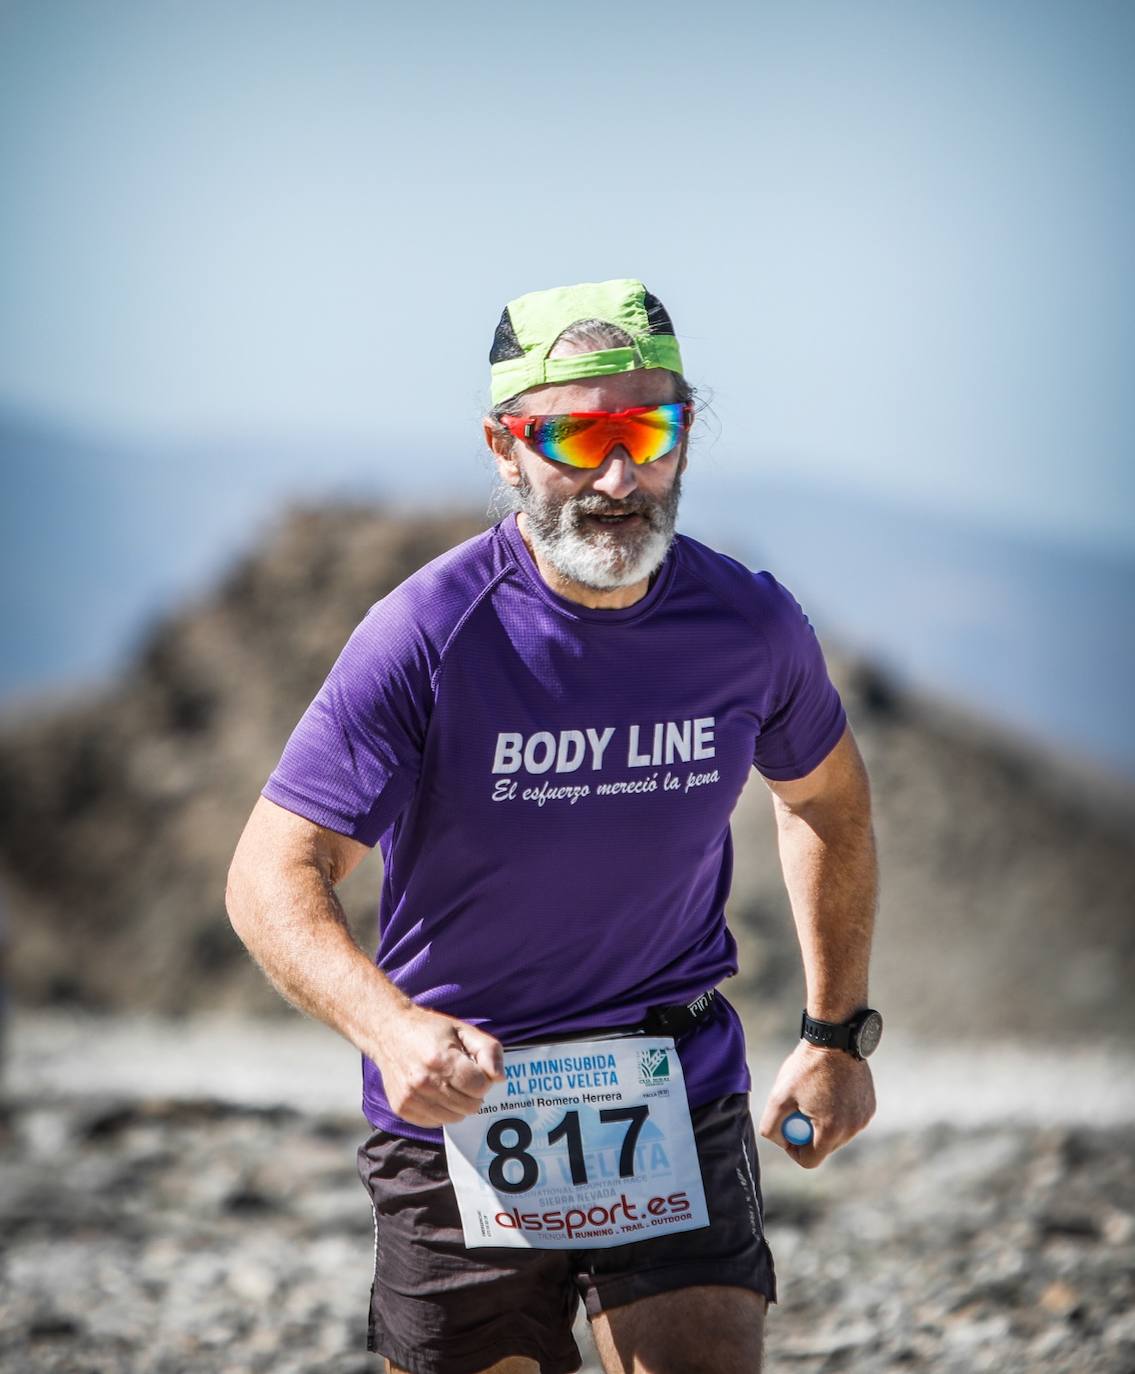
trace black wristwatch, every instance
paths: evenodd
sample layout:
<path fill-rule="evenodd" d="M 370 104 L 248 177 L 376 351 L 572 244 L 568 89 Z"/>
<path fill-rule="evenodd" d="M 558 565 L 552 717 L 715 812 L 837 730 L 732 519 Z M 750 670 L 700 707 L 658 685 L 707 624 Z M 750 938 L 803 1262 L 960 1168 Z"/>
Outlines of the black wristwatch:
<path fill-rule="evenodd" d="M 883 1023 L 881 1014 L 876 1010 L 868 1008 L 856 1013 L 845 1023 L 832 1023 L 810 1017 L 805 1010 L 802 1014 L 801 1037 L 812 1044 L 843 1050 L 860 1060 L 866 1060 L 877 1049 L 881 1036 Z"/>

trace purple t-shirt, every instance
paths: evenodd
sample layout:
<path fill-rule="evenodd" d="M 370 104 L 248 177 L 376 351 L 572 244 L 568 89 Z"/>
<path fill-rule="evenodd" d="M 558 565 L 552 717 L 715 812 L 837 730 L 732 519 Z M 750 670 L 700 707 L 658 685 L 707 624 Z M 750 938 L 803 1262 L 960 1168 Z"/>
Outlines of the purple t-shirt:
<path fill-rule="evenodd" d="M 591 609 L 557 596 L 543 581 L 511 517 L 426 565 L 369 610 L 293 733 L 263 795 L 320 825 L 382 848 L 384 864 L 377 963 L 416 1002 L 480 1025 L 508 1046 L 637 1023 L 653 1005 L 688 1001 L 737 972 L 736 946 L 724 919 L 733 866 L 729 818 L 752 766 L 774 781 L 803 777 L 823 760 L 843 734 L 845 715 L 813 629 L 795 599 L 767 572 L 757 573 L 685 536 L 677 536 L 648 594 L 626 610 Z M 691 1106 L 749 1087 L 743 1033 L 735 1011 L 721 1015 L 683 1040 L 680 1051 Z M 374 1126 L 419 1139 L 441 1139 L 391 1112 L 376 1065 L 364 1058 L 364 1111 Z"/>

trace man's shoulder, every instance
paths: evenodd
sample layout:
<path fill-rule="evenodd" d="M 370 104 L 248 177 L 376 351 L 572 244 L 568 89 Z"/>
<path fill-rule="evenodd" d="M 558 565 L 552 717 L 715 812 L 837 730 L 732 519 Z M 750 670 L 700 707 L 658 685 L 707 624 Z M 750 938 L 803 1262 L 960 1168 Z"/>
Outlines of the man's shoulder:
<path fill-rule="evenodd" d="M 379 624 L 387 631 L 422 635 L 440 648 L 479 600 L 513 567 L 510 555 L 495 526 L 473 536 L 422 565 L 371 607 L 366 620 Z"/>
<path fill-rule="evenodd" d="M 498 526 L 492 526 L 448 549 L 417 568 L 395 590 L 409 594 L 475 592 L 491 581 L 508 561 L 507 553 L 498 535 Z"/>
<path fill-rule="evenodd" d="M 700 586 L 703 592 L 732 607 L 740 615 L 763 622 L 776 614 L 787 592 L 771 572 L 765 570 L 755 571 L 740 561 L 689 536 L 683 534 L 678 536 L 682 567 L 687 576 Z"/>

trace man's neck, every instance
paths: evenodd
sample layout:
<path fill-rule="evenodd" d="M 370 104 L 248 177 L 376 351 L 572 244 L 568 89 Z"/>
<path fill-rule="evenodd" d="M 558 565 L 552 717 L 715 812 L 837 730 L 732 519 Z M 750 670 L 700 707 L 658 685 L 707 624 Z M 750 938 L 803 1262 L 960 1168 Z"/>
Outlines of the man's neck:
<path fill-rule="evenodd" d="M 632 606 L 646 595 L 654 578 L 648 577 L 628 586 L 605 589 L 592 588 L 565 577 L 545 561 L 533 544 L 528 530 L 526 515 L 522 512 L 517 515 L 517 526 L 523 540 L 541 576 L 550 589 L 563 598 L 593 609 L 622 609 Z"/>

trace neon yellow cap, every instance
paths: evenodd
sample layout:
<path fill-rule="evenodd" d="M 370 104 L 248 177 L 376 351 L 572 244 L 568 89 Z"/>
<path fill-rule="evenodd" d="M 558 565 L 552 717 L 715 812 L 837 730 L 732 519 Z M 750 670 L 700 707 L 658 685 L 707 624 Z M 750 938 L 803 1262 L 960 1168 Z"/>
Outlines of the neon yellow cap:
<path fill-rule="evenodd" d="M 533 386 L 648 368 L 663 368 L 682 374 L 682 360 L 670 317 L 661 302 L 636 279 L 615 279 L 599 283 L 584 283 L 529 293 L 509 302 L 502 313 L 490 352 L 492 405 L 498 405 Z M 620 327 L 632 338 L 632 345 L 549 359 L 548 355 L 559 336 L 573 323 L 594 318 Z"/>

